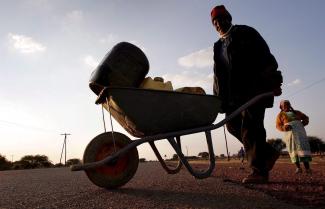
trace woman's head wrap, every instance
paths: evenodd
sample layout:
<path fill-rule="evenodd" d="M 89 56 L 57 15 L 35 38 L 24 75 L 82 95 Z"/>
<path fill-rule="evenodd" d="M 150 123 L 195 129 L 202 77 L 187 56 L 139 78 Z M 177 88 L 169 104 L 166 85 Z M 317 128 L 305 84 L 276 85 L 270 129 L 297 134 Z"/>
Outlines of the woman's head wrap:
<path fill-rule="evenodd" d="M 281 100 L 280 103 L 280 109 L 283 110 L 284 106 L 285 103 L 289 104 L 290 107 L 291 105 L 289 101 L 290 100 Z"/>

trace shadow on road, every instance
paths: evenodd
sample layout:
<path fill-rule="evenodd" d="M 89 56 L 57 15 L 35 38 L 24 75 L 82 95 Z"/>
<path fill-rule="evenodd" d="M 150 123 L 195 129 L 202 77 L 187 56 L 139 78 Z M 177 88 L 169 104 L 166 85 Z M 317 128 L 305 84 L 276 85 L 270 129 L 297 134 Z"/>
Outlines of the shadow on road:
<path fill-rule="evenodd" d="M 141 199 L 149 199 L 153 201 L 163 202 L 168 204 L 177 205 L 189 205 L 194 208 L 220 208 L 218 207 L 228 208 L 227 205 L 233 205 L 234 203 L 241 204 L 245 204 L 242 197 L 238 195 L 234 194 L 222 194 L 218 193 L 214 194 L 204 193 L 186 192 L 178 191 L 167 191 L 151 189 L 126 188 L 125 188 L 121 188 L 110 192 L 128 195 Z M 250 200 L 246 198 L 245 202 L 255 201 L 253 196 Z"/>

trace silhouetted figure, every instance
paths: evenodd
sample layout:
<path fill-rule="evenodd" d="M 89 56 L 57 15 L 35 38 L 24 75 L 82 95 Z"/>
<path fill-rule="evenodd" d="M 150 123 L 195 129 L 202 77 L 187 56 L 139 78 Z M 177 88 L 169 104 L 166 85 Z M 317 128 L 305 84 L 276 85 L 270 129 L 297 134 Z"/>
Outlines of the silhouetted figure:
<path fill-rule="evenodd" d="M 241 164 L 240 169 L 244 169 L 244 162 L 245 156 L 245 152 L 242 146 L 241 148 L 238 152 L 238 156 L 241 161 Z"/>
<path fill-rule="evenodd" d="M 278 65 L 268 46 L 260 34 L 254 28 L 244 25 L 232 25 L 232 16 L 222 4 L 212 9 L 211 14 L 212 23 L 216 30 L 220 34 L 220 38 L 214 45 L 214 94 L 219 96 L 222 100 L 223 104 L 222 108 L 228 117 L 232 112 L 255 96 L 262 93 L 273 91 L 276 96 L 281 95 L 281 89 L 282 79 L 281 72 L 277 71 Z M 253 172 L 242 180 L 243 183 L 264 183 L 268 182 L 269 173 L 279 156 L 278 152 L 266 142 L 266 132 L 264 126 L 264 121 L 265 109 L 273 106 L 274 97 L 270 97 L 250 107 L 234 119 L 227 123 L 227 128 L 230 133 L 243 143 L 248 158 L 248 162 Z"/>

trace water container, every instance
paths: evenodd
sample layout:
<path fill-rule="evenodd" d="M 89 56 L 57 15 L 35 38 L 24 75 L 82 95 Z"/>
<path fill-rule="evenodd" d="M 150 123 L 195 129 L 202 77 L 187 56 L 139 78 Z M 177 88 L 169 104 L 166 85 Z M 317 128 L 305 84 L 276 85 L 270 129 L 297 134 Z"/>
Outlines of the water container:
<path fill-rule="evenodd" d="M 89 85 L 92 91 L 97 95 L 99 94 L 104 87 L 114 86 L 115 87 L 138 87 L 142 82 L 147 74 L 149 70 L 149 62 L 146 56 L 142 50 L 136 46 L 130 43 L 126 42 L 121 42 L 116 45 L 110 50 L 96 69 L 92 72 L 90 80 Z"/>
<path fill-rule="evenodd" d="M 162 90 L 173 91 L 172 83 L 170 81 L 164 82 L 164 79 L 160 77 L 156 77 L 153 79 L 150 77 L 146 77 L 148 78 L 145 78 L 139 87 L 140 88 L 149 89 Z"/>

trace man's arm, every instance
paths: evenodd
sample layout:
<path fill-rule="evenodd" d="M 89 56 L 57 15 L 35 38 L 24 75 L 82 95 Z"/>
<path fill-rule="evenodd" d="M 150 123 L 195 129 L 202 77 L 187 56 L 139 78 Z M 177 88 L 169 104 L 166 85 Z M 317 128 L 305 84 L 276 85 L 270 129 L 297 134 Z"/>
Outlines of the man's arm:
<path fill-rule="evenodd" d="M 282 91 L 281 86 L 283 82 L 283 79 L 281 71 L 277 70 L 278 68 L 278 64 L 275 58 L 271 52 L 266 42 L 260 34 L 254 29 L 252 29 L 254 34 L 253 36 L 255 40 L 255 44 L 253 44 L 257 54 L 257 58 L 256 61 L 260 67 L 259 77 L 262 79 L 262 84 L 263 84 L 266 91 L 273 91 L 276 97 L 282 94 Z"/>

